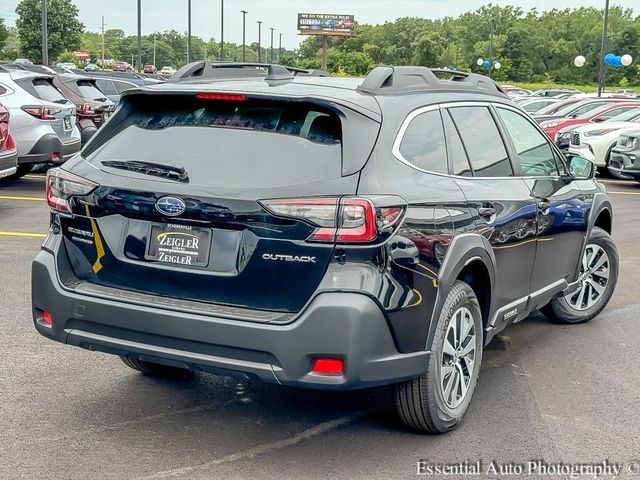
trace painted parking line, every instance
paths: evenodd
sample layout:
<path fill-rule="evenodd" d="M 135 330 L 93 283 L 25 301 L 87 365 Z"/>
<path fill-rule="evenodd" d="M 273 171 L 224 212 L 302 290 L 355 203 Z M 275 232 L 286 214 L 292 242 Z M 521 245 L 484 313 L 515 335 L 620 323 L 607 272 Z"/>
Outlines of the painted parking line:
<path fill-rule="evenodd" d="M 631 191 L 609 191 L 606 193 L 610 194 L 629 195 L 640 195 L 640 191 L 633 192 Z"/>
<path fill-rule="evenodd" d="M 40 233 L 22 232 L 0 231 L 0 237 L 20 237 L 41 238 L 45 238 L 48 234 Z"/>
<path fill-rule="evenodd" d="M 44 202 L 45 198 L 38 196 L 39 197 L 24 196 L 2 195 L 0 195 L 0 200 L 10 200 L 29 201 L 33 201 Z"/>

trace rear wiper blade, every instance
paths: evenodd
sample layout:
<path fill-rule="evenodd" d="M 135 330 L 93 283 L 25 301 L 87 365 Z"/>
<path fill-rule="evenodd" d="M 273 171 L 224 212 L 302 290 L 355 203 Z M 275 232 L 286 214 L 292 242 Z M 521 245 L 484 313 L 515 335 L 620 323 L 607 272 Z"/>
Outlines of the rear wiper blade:
<path fill-rule="evenodd" d="M 140 161 L 125 161 L 107 160 L 101 162 L 103 166 L 114 168 L 127 170 L 143 174 L 157 176 L 185 183 L 189 181 L 189 178 L 187 172 L 184 167 L 177 165 L 169 165 L 152 162 Z"/>

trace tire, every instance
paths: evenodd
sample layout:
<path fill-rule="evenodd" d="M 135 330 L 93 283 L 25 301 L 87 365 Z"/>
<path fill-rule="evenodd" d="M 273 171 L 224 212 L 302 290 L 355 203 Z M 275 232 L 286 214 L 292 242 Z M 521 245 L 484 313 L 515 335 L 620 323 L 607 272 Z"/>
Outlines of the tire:
<path fill-rule="evenodd" d="M 17 171 L 13 174 L 9 176 L 5 177 L 8 179 L 17 179 L 22 177 L 26 175 L 32 171 L 33 165 L 27 165 L 18 165 L 17 167 Z"/>
<path fill-rule="evenodd" d="M 599 227 L 593 227 L 583 257 L 582 265 L 589 260 L 588 255 L 595 255 L 590 260 L 591 267 L 595 266 L 601 258 L 600 250 L 606 253 L 607 265 L 603 264 L 591 274 L 584 277 L 585 281 L 581 281 L 581 288 L 572 294 L 555 298 L 541 310 L 555 323 L 566 324 L 575 324 L 588 322 L 597 316 L 607 305 L 615 289 L 619 270 L 619 259 L 616 246 L 609 234 Z M 579 276 L 583 276 L 585 267 L 581 266 Z M 604 288 L 600 293 L 594 284 Z M 606 275 L 606 283 L 602 285 Z M 589 305 L 593 300 L 594 304 Z M 579 297 L 584 292 L 583 296 Z"/>
<path fill-rule="evenodd" d="M 178 378 L 190 375 L 189 374 L 189 370 L 145 361 L 125 356 L 120 356 L 120 358 L 124 364 L 133 369 L 149 376 L 167 378 Z"/>
<path fill-rule="evenodd" d="M 434 337 L 429 349 L 432 353 L 429 357 L 427 371 L 421 376 L 395 386 L 395 404 L 400 419 L 409 427 L 420 432 L 435 433 L 445 433 L 455 428 L 461 421 L 469 406 L 477 381 L 482 357 L 483 331 L 481 310 L 475 294 L 468 284 L 457 280 L 446 298 L 439 316 Z M 467 346 L 473 344 L 473 362 L 469 362 L 470 354 L 458 357 L 447 354 L 444 341 L 451 339 L 451 323 L 459 319 L 460 313 L 466 320 L 466 324 L 469 329 L 469 335 L 474 334 L 473 338 L 466 336 L 460 342 Z M 456 382 L 460 377 L 462 371 L 462 383 L 468 374 L 467 392 L 458 398 L 452 398 L 451 394 L 461 392 L 462 384 Z M 450 393 L 445 400 L 448 382 L 456 384 L 456 388 L 449 388 Z M 449 345 L 457 343 L 453 340 Z M 450 367 L 451 373 L 446 372 Z"/>

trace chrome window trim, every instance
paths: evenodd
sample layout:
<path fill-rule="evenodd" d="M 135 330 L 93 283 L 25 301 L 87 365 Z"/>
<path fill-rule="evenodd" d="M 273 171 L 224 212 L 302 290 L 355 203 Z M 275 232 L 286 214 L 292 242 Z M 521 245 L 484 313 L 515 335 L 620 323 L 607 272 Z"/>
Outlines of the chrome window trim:
<path fill-rule="evenodd" d="M 446 108 L 476 106 L 486 107 L 495 109 L 500 108 L 511 110 L 522 115 L 540 132 L 544 135 L 547 135 L 539 126 L 529 118 L 527 113 L 512 105 L 498 102 L 476 101 L 461 101 L 457 102 L 450 102 L 435 104 L 418 108 L 410 112 L 403 121 L 394 141 L 392 149 L 392 153 L 395 158 L 402 163 L 420 172 L 443 177 L 447 177 L 455 179 L 472 180 L 496 180 L 549 178 L 558 179 L 562 176 L 520 176 L 498 177 L 483 177 L 455 175 L 450 173 L 444 174 L 423 169 L 415 165 L 408 160 L 404 158 L 400 152 L 400 147 L 406 131 L 411 121 L 421 114 L 427 112 Z M 555 150 L 558 155 L 563 155 L 555 149 L 556 145 L 550 142 L 551 148 Z"/>

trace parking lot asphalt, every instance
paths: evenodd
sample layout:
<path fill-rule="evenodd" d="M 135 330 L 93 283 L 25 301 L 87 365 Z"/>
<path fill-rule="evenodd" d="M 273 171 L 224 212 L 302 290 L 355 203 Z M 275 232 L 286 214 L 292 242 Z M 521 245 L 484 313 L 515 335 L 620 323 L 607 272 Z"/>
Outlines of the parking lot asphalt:
<path fill-rule="evenodd" d="M 460 429 L 443 436 L 418 435 L 404 429 L 394 416 L 388 388 L 342 394 L 293 389 L 200 374 L 181 380 L 158 380 L 138 374 L 113 357 L 55 343 L 40 337 L 32 326 L 30 304 L 30 263 L 38 250 L 48 226 L 48 208 L 43 200 L 44 176 L 30 175 L 21 180 L 0 182 L 0 478 L 105 478 L 114 479 L 137 478 L 227 479 L 334 478 L 413 478 L 419 459 L 435 463 L 482 462 L 525 462 L 539 458 L 547 462 L 628 462 L 640 460 L 640 296 L 640 247 L 640 183 L 605 179 L 615 210 L 614 236 L 620 252 L 621 266 L 617 290 L 610 304 L 598 318 L 585 325 L 557 326 L 539 314 L 510 327 L 487 348 L 472 405 Z"/>

